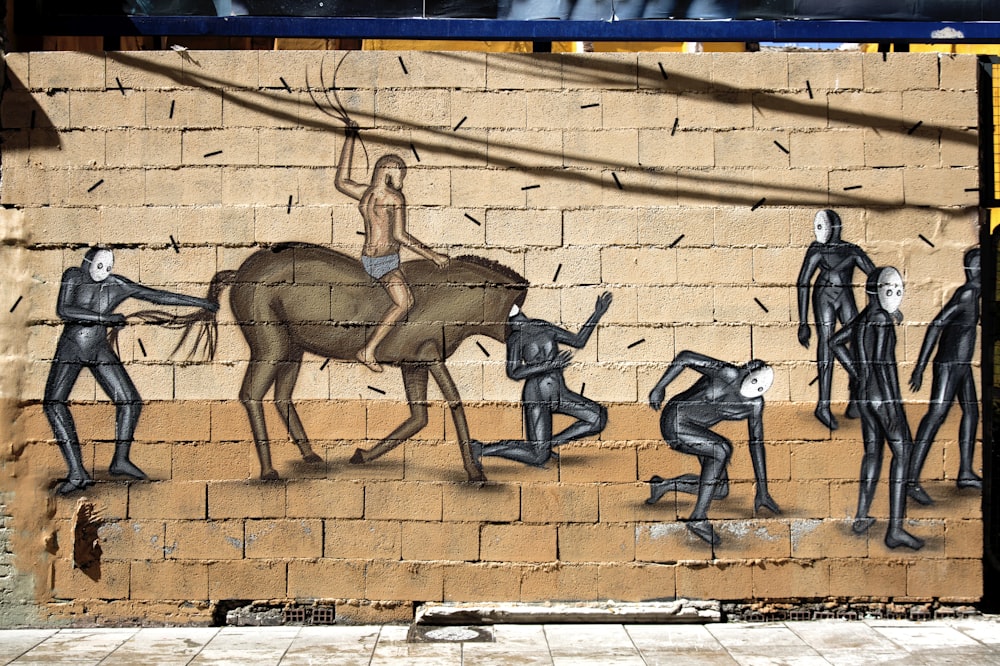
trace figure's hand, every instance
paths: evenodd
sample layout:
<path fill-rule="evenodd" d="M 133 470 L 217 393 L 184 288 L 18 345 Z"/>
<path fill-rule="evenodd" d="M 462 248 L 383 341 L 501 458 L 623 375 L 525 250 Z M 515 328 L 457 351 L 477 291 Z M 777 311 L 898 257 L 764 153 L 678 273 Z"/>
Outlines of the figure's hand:
<path fill-rule="evenodd" d="M 219 303 L 211 301 L 206 301 L 206 303 L 203 307 L 207 310 L 214 313 L 218 312 L 220 307 Z"/>
<path fill-rule="evenodd" d="M 450 257 L 442 254 L 436 253 L 433 259 L 438 268 L 443 268 L 447 267 L 450 263 Z"/>
<path fill-rule="evenodd" d="M 349 120 L 345 125 L 345 135 L 347 138 L 351 138 L 359 136 L 359 126 L 357 122 L 353 120 Z"/>
<path fill-rule="evenodd" d="M 770 495 L 767 490 L 758 490 L 756 495 L 754 507 L 755 513 L 759 513 L 761 509 L 765 508 L 769 510 L 772 514 L 779 515 L 781 514 L 781 510 Z"/>
<path fill-rule="evenodd" d="M 597 299 L 595 307 L 595 314 L 599 317 L 603 316 L 608 310 L 613 298 L 611 292 L 603 292 Z"/>
<path fill-rule="evenodd" d="M 665 389 L 658 386 L 651 391 L 649 395 L 649 401 L 650 407 L 658 412 L 664 400 L 665 394 Z"/>
<path fill-rule="evenodd" d="M 803 347 L 808 348 L 810 343 L 811 332 L 808 323 L 800 323 L 798 330 L 798 339 L 800 343 Z"/>
<path fill-rule="evenodd" d="M 564 350 L 559 352 L 559 353 L 551 362 L 554 368 L 561 369 L 567 367 L 571 361 L 573 353 L 568 350 Z"/>
<path fill-rule="evenodd" d="M 922 379 L 924 368 L 922 365 L 917 365 L 914 369 L 909 382 L 910 389 L 915 392 L 920 390 L 922 383 Z"/>

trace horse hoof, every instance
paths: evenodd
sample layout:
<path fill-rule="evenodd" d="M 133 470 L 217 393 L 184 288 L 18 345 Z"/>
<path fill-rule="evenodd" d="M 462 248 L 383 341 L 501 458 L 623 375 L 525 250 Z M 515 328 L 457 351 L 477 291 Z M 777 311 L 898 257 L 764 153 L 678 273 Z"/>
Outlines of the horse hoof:
<path fill-rule="evenodd" d="M 350 464 L 364 464 L 366 461 L 364 457 L 364 449 L 356 449 L 355 453 L 352 456 L 349 461 Z"/>
<path fill-rule="evenodd" d="M 271 471 L 264 473 L 260 475 L 261 480 L 268 481 L 276 481 L 281 479 L 278 474 L 275 470 L 271 470 Z"/>
<path fill-rule="evenodd" d="M 308 463 L 320 463 L 324 462 L 323 458 L 315 453 L 310 453 L 310 454 L 303 456 L 303 460 Z"/>

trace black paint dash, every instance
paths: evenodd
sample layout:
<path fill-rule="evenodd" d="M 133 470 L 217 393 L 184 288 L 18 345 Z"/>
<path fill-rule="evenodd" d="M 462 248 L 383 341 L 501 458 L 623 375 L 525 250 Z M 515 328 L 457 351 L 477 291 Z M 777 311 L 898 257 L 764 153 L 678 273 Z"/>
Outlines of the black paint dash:
<path fill-rule="evenodd" d="M 888 52 L 884 51 L 882 53 L 882 58 L 883 62 L 886 62 L 887 60 L 887 53 Z"/>
<path fill-rule="evenodd" d="M 118 76 L 115 79 L 118 88 L 122 95 L 125 96 L 126 94 L 125 90 Z"/>
<path fill-rule="evenodd" d="M 478 226 L 481 226 L 482 223 L 478 220 L 472 216 L 465 212 L 464 216 Z"/>
<path fill-rule="evenodd" d="M 584 381 L 581 386 L 580 393 L 579 391 L 580 396 L 584 396 L 586 387 L 586 383 Z"/>
<path fill-rule="evenodd" d="M 105 182 L 102 178 L 93 185 L 87 190 L 88 193 L 92 192 Z"/>
<path fill-rule="evenodd" d="M 627 349 L 631 349 L 642 344 L 646 341 L 644 337 L 632 343 L 627 346 Z"/>
<path fill-rule="evenodd" d="M 356 231 L 356 235 L 365 236 L 365 232 L 363 231 Z"/>
<path fill-rule="evenodd" d="M 816 383 L 819 379 L 819 377 L 817 376 L 812 379 L 812 380 L 809 384 L 809 386 L 811 386 Z"/>
<path fill-rule="evenodd" d="M 375 387 L 369 385 L 367 388 L 377 393 L 382 395 L 386 395 L 385 391 Z"/>
<path fill-rule="evenodd" d="M 171 100 L 171 103 L 169 113 L 169 117 L 171 120 L 174 116 L 175 106 L 175 100 Z"/>
<path fill-rule="evenodd" d="M 279 76 L 279 80 L 280 80 L 284 88 L 288 93 L 292 93 L 292 89 L 284 78 Z"/>
<path fill-rule="evenodd" d="M 912 135 L 918 128 L 922 126 L 923 122 L 923 120 L 919 121 L 914 125 L 910 128 L 908 129 L 907 133 L 908 135 Z"/>
<path fill-rule="evenodd" d="M 814 99 L 814 96 L 812 88 L 809 80 L 806 80 L 807 91 L 810 99 Z"/>
<path fill-rule="evenodd" d="M 757 304 L 765 313 L 769 313 L 769 310 L 758 298 L 754 297 L 754 300 Z"/>
<path fill-rule="evenodd" d="M 847 186 L 843 188 L 843 191 L 850 191 L 860 189 L 864 188 L 863 187 L 862 185 L 853 185 L 851 186 Z"/>
<path fill-rule="evenodd" d="M 933 243 L 927 238 L 922 234 L 918 234 L 918 237 L 924 242 L 931 247 L 935 247 L 934 243 Z"/>
<path fill-rule="evenodd" d="M 557 281 L 560 273 L 561 272 L 562 264 L 560 263 L 557 267 L 556 271 L 553 277 L 552 281 L 555 282 Z"/>
<path fill-rule="evenodd" d="M 662 64 L 662 62 L 657 62 L 658 66 L 660 70 L 661 74 L 666 81 L 669 78 Z"/>
<path fill-rule="evenodd" d="M 329 363 L 329 358 L 326 358 L 323 363 L 320 367 L 320 371 L 324 370 L 327 366 Z"/>
<path fill-rule="evenodd" d="M 772 142 L 774 143 L 774 145 L 778 147 L 783 153 L 788 154 L 791 152 L 779 142 L 776 140 Z"/>
<path fill-rule="evenodd" d="M 520 189 L 524 191 L 541 188 L 540 187 L 540 185 L 536 184 L 533 185 L 525 186 Z"/>
<path fill-rule="evenodd" d="M 598 103 L 590 103 L 592 104 L 581 105 L 580 107 L 581 109 L 585 109 L 598 107 L 601 105 Z"/>
<path fill-rule="evenodd" d="M 975 188 L 965 188 L 964 191 L 967 192 L 977 192 L 981 189 L 977 187 L 973 187 Z"/>
<path fill-rule="evenodd" d="M 36 110 L 32 110 L 31 112 L 30 119 L 30 123 L 29 127 L 30 129 L 34 129 L 35 128 L 36 118 Z"/>
<path fill-rule="evenodd" d="M 179 246 L 177 242 L 174 237 L 171 234 L 169 237 L 175 253 L 179 253 Z"/>
<path fill-rule="evenodd" d="M 401 67 L 404 73 L 404 74 L 408 75 L 408 71 L 403 60 L 401 56 L 398 56 L 398 60 Z"/>
<path fill-rule="evenodd" d="M 675 117 L 675 120 L 672 127 L 671 132 L 671 136 L 674 136 L 679 126 L 679 117 Z"/>
<path fill-rule="evenodd" d="M 467 119 L 467 116 L 463 116 L 463 118 L 457 123 L 453 129 L 453 131 L 457 131 L 464 123 Z"/>
<path fill-rule="evenodd" d="M 612 172 L 611 174 L 614 180 L 616 185 L 619 190 L 623 190 L 624 189 L 616 173 Z"/>
<path fill-rule="evenodd" d="M 293 195 L 289 195 L 287 207 L 286 214 L 290 214 L 291 212 L 293 201 Z"/>
<path fill-rule="evenodd" d="M 137 342 L 140 348 L 143 357 L 147 357 L 148 355 L 141 338 L 137 338 Z"/>
<path fill-rule="evenodd" d="M 669 246 L 669 248 L 674 248 L 685 236 L 685 234 L 682 234 L 676 238 Z"/>
<path fill-rule="evenodd" d="M 754 211 L 761 207 L 766 201 L 766 197 L 763 197 L 758 201 L 751 207 L 751 211 Z"/>
<path fill-rule="evenodd" d="M 207 158 L 219 155 L 223 153 L 223 151 L 221 150 L 217 150 L 204 154 L 202 157 Z"/>
<path fill-rule="evenodd" d="M 23 296 L 19 296 L 11 307 L 9 311 L 11 313 L 13 313 L 23 299 Z"/>
<path fill-rule="evenodd" d="M 421 161 L 420 158 L 419 154 L 415 146 L 411 141 L 410 146 L 411 150 L 414 156 L 418 163 Z"/>
<path fill-rule="evenodd" d="M 488 359 L 491 356 L 487 349 L 478 341 L 477 340 L 476 344 Z"/>

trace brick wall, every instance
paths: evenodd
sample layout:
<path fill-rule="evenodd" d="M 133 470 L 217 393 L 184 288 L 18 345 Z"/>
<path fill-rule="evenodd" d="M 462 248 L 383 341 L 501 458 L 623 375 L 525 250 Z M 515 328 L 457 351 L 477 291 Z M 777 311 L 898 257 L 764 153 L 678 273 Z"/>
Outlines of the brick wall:
<path fill-rule="evenodd" d="M 907 529 L 927 540 L 920 551 L 886 548 L 888 454 L 867 537 L 851 533 L 862 451 L 860 424 L 846 419 L 832 432 L 815 419 L 815 349 L 799 346 L 795 282 L 820 209 L 833 208 L 844 220 L 843 238 L 862 247 L 876 264 L 897 266 L 907 283 L 896 352 L 911 430 L 927 409 L 931 370 L 918 393 L 905 388 L 929 323 L 963 280 L 962 255 L 978 242 L 975 59 L 931 54 L 511 54 L 351 52 L 337 69 L 342 54 L 307 52 L 165 52 L 134 53 L 10 53 L 2 109 L 5 301 L 21 303 L 6 317 L 14 382 L 4 397 L 13 413 L 2 483 L 9 490 L 16 570 L 35 575 L 34 598 L 52 618 L 95 616 L 206 622 L 211 602 L 229 599 L 339 599 L 345 617 L 407 616 L 410 601 L 638 600 L 678 596 L 723 599 L 846 597 L 976 599 L 982 594 L 980 493 L 956 487 L 959 409 L 951 410 L 922 475 L 934 506 L 908 505 Z M 403 157 L 410 232 L 440 252 L 483 256 L 518 271 L 530 284 L 523 311 L 577 331 L 602 293 L 614 294 L 610 310 L 565 373 L 568 385 L 609 409 L 602 434 L 565 445 L 544 470 L 493 457 L 483 459 L 488 485 L 467 484 L 448 408 L 432 381 L 428 424 L 405 445 L 366 465 L 347 464 L 356 447 L 371 447 L 405 418 L 408 409 L 400 375 L 306 354 L 294 394 L 320 464 L 303 463 L 270 401 L 265 409 L 279 481 L 261 482 L 249 424 L 237 397 L 250 354 L 225 297 L 215 361 L 191 362 L 169 357 L 180 333 L 156 325 L 132 323 L 121 332 L 117 350 L 145 403 L 131 457 L 153 480 L 124 483 L 106 472 L 114 445 L 114 408 L 85 370 L 70 395 L 86 465 L 98 482 L 80 495 L 100 509 L 101 573 L 96 580 L 74 567 L 71 521 L 78 499 L 52 493 L 66 469 L 40 404 L 61 325 L 54 311 L 62 273 L 98 242 L 115 249 L 115 272 L 148 286 L 202 296 L 216 272 L 235 269 L 257 248 L 284 241 L 318 243 L 358 257 L 364 238 L 357 204 L 333 186 L 344 133 L 330 107 L 340 103 L 361 126 L 369 164 L 390 151 Z M 714 429 L 734 442 L 730 496 L 713 502 L 709 515 L 723 541 L 713 548 L 684 528 L 694 498 L 672 493 L 650 506 L 647 478 L 697 472 L 697 462 L 666 445 L 646 396 L 672 359 L 689 349 L 738 365 L 759 356 L 776 370 L 763 415 L 770 491 L 784 513 L 755 515 L 753 475 L 744 423 L 723 423 Z M 522 438 L 521 384 L 505 377 L 504 344 L 480 335 L 466 341 L 448 361 L 475 439 L 486 441 Z M 834 413 L 842 416 L 849 389 L 840 366 L 834 370 Z M 695 377 L 689 370 L 667 392 L 673 396 Z M 368 182 L 359 148 L 353 178 Z M 126 314 L 148 306 L 131 300 L 118 310 Z M 866 301 L 856 272 L 858 307 Z"/>

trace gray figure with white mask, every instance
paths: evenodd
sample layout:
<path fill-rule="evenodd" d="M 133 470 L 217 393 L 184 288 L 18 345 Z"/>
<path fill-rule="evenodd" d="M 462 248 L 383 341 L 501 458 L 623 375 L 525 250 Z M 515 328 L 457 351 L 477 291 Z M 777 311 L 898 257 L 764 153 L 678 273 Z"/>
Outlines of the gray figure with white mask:
<path fill-rule="evenodd" d="M 856 383 L 864 447 L 860 476 L 858 508 L 852 528 L 856 534 L 865 534 L 875 521 L 869 514 L 881 471 L 885 443 L 888 442 L 892 455 L 890 471 L 890 519 L 884 542 L 889 548 L 905 547 L 917 550 L 925 543 L 904 529 L 909 461 L 913 446 L 911 435 L 902 400 L 895 353 L 896 341 L 895 324 L 902 319 L 900 308 L 904 293 L 903 279 L 894 267 L 880 267 L 871 272 L 866 283 L 867 305 L 858 316 L 833 337 L 833 351 Z"/>
<path fill-rule="evenodd" d="M 125 327 L 126 317 L 113 311 L 129 297 L 164 305 L 191 306 L 216 311 L 219 305 L 205 299 L 145 287 L 113 273 L 114 257 L 110 249 L 90 248 L 79 267 L 68 268 L 63 274 L 57 305 L 57 314 L 65 323 L 51 366 L 45 390 L 43 407 L 68 468 L 68 478 L 57 489 L 61 495 L 84 489 L 93 482 L 82 462 L 80 446 L 74 422 L 68 406 L 68 397 L 82 369 L 87 367 L 116 407 L 116 433 L 115 450 L 109 470 L 111 474 L 141 480 L 147 478 L 144 472 L 131 462 L 129 453 L 142 405 L 141 397 L 107 338 L 108 327 Z"/>
<path fill-rule="evenodd" d="M 809 347 L 811 333 L 808 322 L 809 292 L 812 287 L 812 303 L 817 333 L 818 401 L 814 416 L 831 430 L 837 429 L 839 425 L 830 408 L 832 378 L 834 357 L 830 342 L 838 323 L 842 326 L 858 315 L 852 285 L 852 278 L 856 268 L 868 275 L 874 268 L 874 264 L 860 247 L 841 239 L 842 222 L 838 214 L 830 209 L 817 212 L 814 221 L 815 240 L 808 248 L 797 280 L 799 321 L 798 338 L 803 347 Z M 850 418 L 856 418 L 855 387 L 851 386 L 851 402 L 846 415 Z"/>

